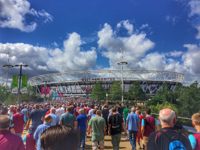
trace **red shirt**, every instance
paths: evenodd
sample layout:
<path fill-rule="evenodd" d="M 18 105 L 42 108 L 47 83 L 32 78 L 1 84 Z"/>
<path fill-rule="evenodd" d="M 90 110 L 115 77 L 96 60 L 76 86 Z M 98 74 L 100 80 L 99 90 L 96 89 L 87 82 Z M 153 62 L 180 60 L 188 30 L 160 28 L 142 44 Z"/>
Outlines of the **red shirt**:
<path fill-rule="evenodd" d="M 21 138 L 18 136 L 11 133 L 10 131 L 4 130 L 5 131 L 0 131 L 0 150 L 25 150 L 24 145 Z"/>
<path fill-rule="evenodd" d="M 35 141 L 32 134 L 28 134 L 27 136 L 26 134 L 26 150 L 35 150 L 36 149 L 35 145 Z"/>
<path fill-rule="evenodd" d="M 13 115 L 13 117 L 14 129 L 16 133 L 20 133 L 20 135 L 23 131 L 24 123 L 24 115 L 20 113 L 17 113 Z"/>

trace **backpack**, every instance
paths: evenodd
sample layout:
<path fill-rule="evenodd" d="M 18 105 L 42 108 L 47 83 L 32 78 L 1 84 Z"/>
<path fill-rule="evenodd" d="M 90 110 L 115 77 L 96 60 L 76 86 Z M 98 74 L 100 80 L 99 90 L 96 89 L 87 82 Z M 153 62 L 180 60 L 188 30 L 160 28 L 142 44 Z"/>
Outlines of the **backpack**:
<path fill-rule="evenodd" d="M 162 130 L 157 132 L 160 132 L 160 135 L 158 136 L 162 135 L 166 136 L 169 140 L 169 147 L 168 145 L 169 150 L 187 150 L 185 146 L 185 145 L 181 140 L 183 137 L 183 135 L 181 134 L 182 133 L 174 130 L 175 134 L 173 135 L 169 135 L 167 131 L 165 130 L 160 129 Z M 156 141 L 158 137 L 156 134 Z"/>
<path fill-rule="evenodd" d="M 144 118 L 145 124 L 144 136 L 149 137 L 150 134 L 155 131 L 155 118 L 151 116 L 148 116 L 150 117 L 146 117 L 145 120 Z"/>
<path fill-rule="evenodd" d="M 111 133 L 112 131 L 117 132 L 121 132 L 121 121 L 120 123 L 121 119 L 121 115 L 120 114 L 116 114 L 112 116 L 111 119 Z"/>

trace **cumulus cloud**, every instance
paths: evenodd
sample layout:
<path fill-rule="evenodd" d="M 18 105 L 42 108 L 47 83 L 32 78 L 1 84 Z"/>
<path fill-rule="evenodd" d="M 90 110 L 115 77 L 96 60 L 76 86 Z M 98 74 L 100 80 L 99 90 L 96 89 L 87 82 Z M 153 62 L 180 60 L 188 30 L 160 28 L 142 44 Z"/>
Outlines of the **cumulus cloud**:
<path fill-rule="evenodd" d="M 129 21 L 130 20 L 124 20 L 122 21 L 117 24 L 117 28 L 121 28 L 121 27 L 125 28 L 128 32 L 128 34 L 132 34 L 134 29 L 133 23 L 132 25 Z"/>
<path fill-rule="evenodd" d="M 103 27 L 98 33 L 98 44 L 99 48 L 103 49 L 102 52 L 103 56 L 108 58 L 111 68 L 113 68 L 117 67 L 117 62 L 119 62 L 121 60 L 122 56 L 122 50 L 125 60 L 129 62 L 129 66 L 132 67 L 136 67 L 135 65 L 138 60 L 145 55 L 145 53 L 154 47 L 154 43 L 150 40 L 147 38 L 145 33 L 133 33 L 124 37 L 117 36 L 115 33 L 116 33 L 109 24 L 105 23 Z M 117 26 L 121 25 L 122 23 L 120 22 Z"/>
<path fill-rule="evenodd" d="M 200 55 L 200 47 L 194 44 L 185 44 L 184 47 L 185 47 L 189 50 L 183 55 L 183 59 L 184 65 L 191 74 L 198 74 L 199 76 L 200 72 L 200 59 L 199 61 Z"/>
<path fill-rule="evenodd" d="M 55 68 L 56 70 L 60 71 L 79 70 L 84 70 L 88 69 L 92 67 L 96 64 L 96 60 L 97 56 L 95 48 L 91 48 L 91 50 L 84 51 L 82 50 L 81 52 L 81 47 L 80 47 L 84 42 L 81 40 L 80 35 L 74 32 L 74 33 L 69 34 L 69 38 L 64 41 L 64 48 L 63 50 L 59 49 L 55 49 L 50 52 L 50 57 L 47 63 L 49 67 Z"/>
<path fill-rule="evenodd" d="M 173 57 L 181 57 L 182 56 L 184 52 L 183 51 L 173 50 L 175 51 L 171 51 L 166 54 L 166 56 Z"/>
<path fill-rule="evenodd" d="M 81 50 L 81 47 L 80 47 L 83 43 L 80 38 L 80 35 L 76 33 L 71 33 L 70 35 L 69 33 L 69 38 L 64 41 L 64 49 L 54 48 L 56 49 L 50 49 L 45 47 L 41 47 L 23 43 L 0 43 L 0 64 L 8 64 L 8 59 L 11 64 L 26 64 L 30 66 L 24 69 L 24 71 L 30 76 L 31 76 L 52 72 L 59 71 L 80 70 L 88 69 L 95 65 L 96 59 L 96 52 L 94 48 L 90 48 L 92 49 L 88 51 L 84 50 Z M 17 68 L 12 68 L 10 74 L 17 73 L 18 73 L 19 69 Z M 0 70 L 1 74 L 6 74 L 6 70 L 5 68 Z"/>
<path fill-rule="evenodd" d="M 36 9 L 31 8 L 31 5 L 29 1 L 27 0 L 0 0 L 0 27 L 5 28 L 9 28 L 18 29 L 25 32 L 30 32 L 35 30 L 37 26 L 37 24 L 35 21 L 27 22 L 26 18 L 28 14 L 29 15 L 41 18 L 45 21 L 44 22 L 52 21 L 52 16 L 44 10 L 38 11 L 34 10 Z"/>
<path fill-rule="evenodd" d="M 189 5 L 191 9 L 191 11 L 189 15 L 191 16 L 196 15 L 200 15 L 200 1 L 198 0 L 190 0 L 189 3 Z"/>
<path fill-rule="evenodd" d="M 200 1 L 198 0 L 190 0 L 188 4 L 189 4 L 190 10 L 189 18 L 190 17 L 195 17 L 199 18 L 200 16 Z M 197 22 L 194 26 L 196 28 L 197 32 L 196 38 L 199 39 L 200 39 L 200 22 L 198 21 Z M 199 20 L 200 19 L 196 19 L 198 20 Z"/>

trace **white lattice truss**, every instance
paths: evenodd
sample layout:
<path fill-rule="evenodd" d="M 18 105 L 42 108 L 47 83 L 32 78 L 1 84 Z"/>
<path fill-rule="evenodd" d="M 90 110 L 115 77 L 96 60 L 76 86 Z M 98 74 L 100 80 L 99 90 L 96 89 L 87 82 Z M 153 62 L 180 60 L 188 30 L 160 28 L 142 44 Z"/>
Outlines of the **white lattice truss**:
<path fill-rule="evenodd" d="M 174 86 L 178 83 L 182 83 L 184 79 L 184 75 L 180 73 L 174 72 L 164 71 L 142 70 L 91 70 L 89 71 L 72 71 L 61 73 L 54 73 L 42 75 L 37 76 L 30 78 L 29 83 L 30 85 L 35 87 L 37 88 L 41 86 L 48 85 L 52 87 L 56 87 L 59 92 L 69 94 L 83 94 L 87 93 L 87 88 L 91 88 L 93 84 L 97 82 L 101 82 L 103 86 L 107 89 L 109 88 L 111 83 L 114 81 L 119 81 L 123 80 L 125 84 L 125 90 L 129 90 L 128 89 L 130 85 L 128 84 L 135 81 L 140 81 L 141 85 L 141 86 L 145 92 L 152 94 L 156 92 L 159 88 L 161 84 L 165 82 L 172 85 L 170 88 L 174 89 Z"/>

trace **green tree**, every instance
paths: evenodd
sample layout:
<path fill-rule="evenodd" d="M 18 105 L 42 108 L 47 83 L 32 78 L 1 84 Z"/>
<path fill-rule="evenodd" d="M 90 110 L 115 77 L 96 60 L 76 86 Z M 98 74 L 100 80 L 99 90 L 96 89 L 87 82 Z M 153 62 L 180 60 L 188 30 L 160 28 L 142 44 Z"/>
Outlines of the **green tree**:
<path fill-rule="evenodd" d="M 135 82 L 134 85 L 133 83 L 129 89 L 128 94 L 129 99 L 134 100 L 145 100 L 146 96 L 145 92 L 143 91 L 141 87 L 139 82 Z"/>
<path fill-rule="evenodd" d="M 98 100 L 105 100 L 106 96 L 106 95 L 105 91 L 100 83 L 96 83 L 92 89 L 91 96 L 89 96 L 93 99 Z"/>
<path fill-rule="evenodd" d="M 5 101 L 7 98 L 9 94 L 8 88 L 7 88 L 4 86 L 0 86 L 0 101 L 1 103 Z"/>
<path fill-rule="evenodd" d="M 167 101 L 171 103 L 175 102 L 174 101 L 174 97 L 172 89 L 171 91 L 168 84 L 166 83 L 164 83 L 160 88 L 155 95 L 155 96 L 152 97 L 151 103 L 154 104 L 158 104 L 156 103 L 162 104 L 162 103 Z"/>
<path fill-rule="evenodd" d="M 187 87 L 184 87 L 181 91 L 181 93 L 178 99 L 179 101 L 180 106 L 179 108 L 181 113 L 179 114 L 182 116 L 191 117 L 192 114 L 200 111 L 200 87 L 199 89 L 198 84 L 199 83 L 195 82 L 194 83 Z"/>
<path fill-rule="evenodd" d="M 115 82 L 113 82 L 111 86 L 109 94 L 109 98 L 112 100 L 120 100 L 121 99 L 122 91 L 121 86 L 121 82 L 117 81 Z"/>

